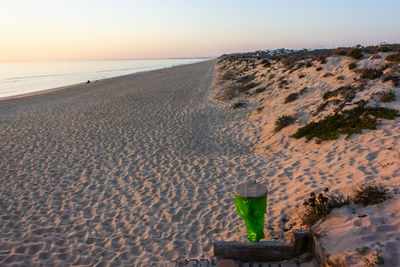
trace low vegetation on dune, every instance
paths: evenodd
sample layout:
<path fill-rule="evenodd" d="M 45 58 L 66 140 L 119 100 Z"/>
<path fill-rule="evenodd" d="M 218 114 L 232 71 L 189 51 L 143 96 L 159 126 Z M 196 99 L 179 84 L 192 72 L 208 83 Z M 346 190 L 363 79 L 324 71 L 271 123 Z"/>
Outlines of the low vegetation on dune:
<path fill-rule="evenodd" d="M 290 94 L 286 97 L 284 102 L 285 104 L 291 102 L 292 102 L 298 99 L 299 93 L 292 93 Z"/>
<path fill-rule="evenodd" d="M 354 62 L 350 63 L 348 67 L 350 69 L 348 70 L 352 70 L 355 69 L 357 65 L 355 64 L 357 63 Z"/>
<path fill-rule="evenodd" d="M 379 107 L 380 103 L 390 103 L 396 100 L 396 87 L 400 87 L 400 67 L 398 63 L 400 44 L 383 44 L 378 46 L 371 46 L 341 47 L 334 49 L 301 50 L 297 51 L 281 49 L 276 53 L 258 52 L 224 56 L 220 59 L 218 67 L 221 70 L 217 80 L 222 84 L 218 97 L 222 101 L 236 101 L 232 107 L 239 108 L 238 101 L 243 101 L 243 97 L 252 101 L 251 97 L 256 97 L 265 102 L 268 96 L 274 104 L 273 97 L 283 97 L 283 104 L 294 103 L 286 106 L 292 110 L 288 112 L 296 115 L 285 115 L 278 117 L 274 122 L 274 134 L 286 127 L 296 123 L 297 117 L 310 118 L 311 122 L 299 128 L 291 137 L 298 139 L 304 137 L 308 141 L 314 138 L 317 143 L 324 141 L 337 139 L 342 133 L 348 136 L 361 133 L 365 130 L 375 130 L 383 119 L 393 120 L 398 115 L 397 111 L 389 108 Z M 300 106 L 302 102 L 298 100 L 301 95 L 311 92 L 301 100 L 308 101 L 308 96 L 315 97 L 316 87 L 324 91 L 320 94 L 322 99 L 311 105 L 305 110 Z M 370 88 L 378 83 L 385 85 L 378 91 Z M 332 64 L 349 64 L 343 66 L 332 66 Z M 321 77 L 316 73 L 325 70 Z M 352 58 L 351 63 L 344 63 L 349 61 L 346 57 Z M 261 109 L 257 109 L 258 114 L 262 114 Z M 305 89 L 299 90 L 299 85 Z M 318 116 L 318 121 L 312 118 Z M 319 84 L 314 88 L 312 84 Z M 348 105 L 355 108 L 348 109 Z M 269 105 L 264 102 L 262 106 Z M 389 54 L 378 54 L 383 52 Z M 388 87 L 392 84 L 393 88 Z"/>
<path fill-rule="evenodd" d="M 379 78 L 383 73 L 382 70 L 371 68 L 367 68 L 362 71 L 362 73 L 361 78 L 365 79 L 369 79 L 371 80 Z"/>
<path fill-rule="evenodd" d="M 328 215 L 333 209 L 340 208 L 347 205 L 353 204 L 357 204 L 362 206 L 373 205 L 383 202 L 393 197 L 386 186 L 369 183 L 358 186 L 354 189 L 352 195 L 346 196 L 342 194 L 330 194 L 328 188 L 326 188 L 320 193 L 318 195 L 313 192 L 311 192 L 309 197 L 305 200 L 303 204 L 305 208 L 299 216 L 302 224 L 310 229 L 314 224 Z"/>
<path fill-rule="evenodd" d="M 306 65 L 304 66 L 307 68 L 309 68 L 313 66 L 312 62 L 311 61 L 307 61 Z"/>
<path fill-rule="evenodd" d="M 220 75 L 219 78 L 222 81 L 231 80 L 235 78 L 235 75 L 233 71 L 231 70 L 229 70 L 225 72 Z"/>
<path fill-rule="evenodd" d="M 354 190 L 353 203 L 362 205 L 363 206 L 372 205 L 380 203 L 390 198 L 391 198 L 388 188 L 382 185 L 369 184 L 366 184 L 362 185 L 358 188 Z"/>
<path fill-rule="evenodd" d="M 348 53 L 347 56 L 348 56 L 355 59 L 361 59 L 363 56 L 361 49 L 356 47 L 356 48 L 351 49 Z"/>
<path fill-rule="evenodd" d="M 395 236 L 370 235 L 370 231 L 397 223 L 382 214 L 387 211 L 394 212 L 398 197 L 379 206 L 364 208 L 364 206 L 373 205 L 386 201 L 397 193 L 393 185 L 363 184 L 357 187 L 348 194 L 340 194 L 338 190 L 370 181 L 386 183 L 396 177 L 397 160 L 400 156 L 395 138 L 398 129 L 400 82 L 400 44 L 383 44 L 376 46 L 340 47 L 336 49 L 298 50 L 279 49 L 275 51 L 261 51 L 225 56 L 217 67 L 217 87 L 215 91 L 223 92 L 230 107 L 240 114 L 247 114 L 251 123 L 250 131 L 254 142 L 254 152 L 271 158 L 277 168 L 269 177 L 271 189 L 274 190 L 293 185 L 296 191 L 284 191 L 287 197 L 278 200 L 287 210 L 283 215 L 279 208 L 273 210 L 273 217 L 283 216 L 277 224 L 269 223 L 269 235 L 276 240 L 295 227 L 311 228 L 316 238 L 323 242 L 340 246 L 340 253 L 325 250 L 330 256 L 327 262 L 334 266 L 346 266 L 349 259 L 357 259 L 360 264 L 371 266 L 384 263 L 383 248 L 378 244 L 378 248 L 369 241 L 394 242 Z M 298 194 L 326 181 L 333 189 L 318 190 L 306 195 L 303 208 L 299 210 L 297 218 L 291 218 L 301 203 Z M 348 232 L 350 238 L 369 238 L 358 245 L 342 244 L 343 234 Z M 379 216 L 382 220 L 377 225 L 371 221 Z M 383 230 L 378 232 L 393 233 L 397 229 Z M 297 203 L 292 207 L 287 206 L 288 200 Z M 362 228 L 368 231 L 363 233 L 352 230 Z M 339 235 L 332 225 L 338 226 L 341 230 Z M 332 213 L 337 208 L 343 208 Z"/>
<path fill-rule="evenodd" d="M 329 194 L 329 189 L 325 188 L 322 193 L 317 195 L 313 192 L 311 192 L 309 197 L 305 200 L 303 204 L 306 207 L 300 217 L 302 225 L 306 226 L 309 228 L 313 225 L 319 220 L 329 214 L 333 209 L 343 207 L 341 206 L 349 205 L 351 200 L 349 196 L 345 197 L 344 195 L 337 195 Z"/>
<path fill-rule="evenodd" d="M 323 75 L 324 78 L 333 76 L 335 76 L 331 73 L 328 72 Z"/>
<path fill-rule="evenodd" d="M 386 76 L 383 80 L 383 82 L 393 81 L 392 82 L 393 86 L 396 87 L 400 87 L 400 76 L 396 75 L 395 75 L 390 74 Z"/>
<path fill-rule="evenodd" d="M 326 140 L 333 140 L 338 138 L 340 134 L 346 134 L 348 138 L 353 134 L 361 133 L 365 129 L 374 130 L 380 123 L 380 119 L 385 119 L 392 120 L 399 116 L 397 110 L 380 107 L 357 107 L 350 110 L 346 110 L 341 113 L 330 115 L 317 122 L 311 122 L 304 126 L 298 129 L 291 137 L 298 139 L 305 137 L 307 141 L 316 138 L 316 142 L 319 143 Z"/>
<path fill-rule="evenodd" d="M 380 101 L 385 103 L 392 102 L 396 100 L 396 97 L 392 90 L 384 92 L 383 92 L 380 97 Z"/>
<path fill-rule="evenodd" d="M 292 115 L 285 115 L 278 117 L 276 121 L 275 122 L 275 127 L 274 131 L 277 132 L 281 131 L 284 128 L 294 123 L 296 120 L 297 119 L 296 116 Z"/>
<path fill-rule="evenodd" d="M 388 55 L 385 59 L 386 61 L 393 62 L 398 62 L 400 61 L 400 57 L 398 53 L 396 53 L 394 54 Z"/>
<path fill-rule="evenodd" d="M 231 100 L 240 95 L 243 93 L 244 93 L 257 86 L 259 84 L 253 83 L 244 84 L 240 83 L 235 83 L 228 86 L 224 87 L 224 89 L 220 92 L 218 97 L 216 98 L 223 101 L 226 101 Z"/>

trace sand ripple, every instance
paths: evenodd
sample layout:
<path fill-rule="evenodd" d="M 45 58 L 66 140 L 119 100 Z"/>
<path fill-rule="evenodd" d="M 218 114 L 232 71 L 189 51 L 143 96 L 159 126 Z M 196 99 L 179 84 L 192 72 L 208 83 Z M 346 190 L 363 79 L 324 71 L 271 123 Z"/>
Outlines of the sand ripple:
<path fill-rule="evenodd" d="M 0 102 L 0 264 L 12 264 L 109 265 L 139 265 L 162 262 L 180 258 L 208 258 L 214 240 L 236 240 L 245 236 L 245 230 L 234 210 L 232 193 L 236 182 L 249 178 L 264 179 L 264 161 L 250 153 L 250 140 L 240 131 L 247 123 L 242 111 L 225 110 L 208 101 L 208 90 L 212 81 L 214 61 L 193 65 L 110 79 L 57 92 Z"/>

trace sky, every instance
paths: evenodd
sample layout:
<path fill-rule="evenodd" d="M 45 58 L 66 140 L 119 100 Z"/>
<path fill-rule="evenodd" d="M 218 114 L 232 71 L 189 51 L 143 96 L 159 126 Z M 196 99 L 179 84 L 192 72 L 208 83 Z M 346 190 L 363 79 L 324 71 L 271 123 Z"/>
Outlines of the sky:
<path fill-rule="evenodd" d="M 400 0 L 278 0 L 274 1 L 262 0 L 139 0 L 10 0 L 0 0 L 0 62 L 59 61 L 82 60 L 189 57 L 216 56 L 226 53 L 282 48 L 314 48 L 361 45 L 400 42 Z"/>

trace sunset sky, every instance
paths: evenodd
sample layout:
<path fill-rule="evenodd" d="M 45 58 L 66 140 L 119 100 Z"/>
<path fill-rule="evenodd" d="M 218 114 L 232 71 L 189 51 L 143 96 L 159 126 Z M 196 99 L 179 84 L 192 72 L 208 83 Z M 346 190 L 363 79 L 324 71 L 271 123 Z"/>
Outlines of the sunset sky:
<path fill-rule="evenodd" d="M 0 15 L 0 62 L 19 61 L 85 60 L 108 59 L 192 57 L 203 56 L 218 56 L 224 53 L 281 48 L 309 48 L 377 44 L 383 42 L 400 42 L 400 21 L 399 17 L 400 1 L 355 0 L 315 1 L 282 0 L 278 1 L 196 0 L 148 0 L 144 1 L 122 0 L 73 0 L 57 1 L 6 0 L 1 2 Z"/>

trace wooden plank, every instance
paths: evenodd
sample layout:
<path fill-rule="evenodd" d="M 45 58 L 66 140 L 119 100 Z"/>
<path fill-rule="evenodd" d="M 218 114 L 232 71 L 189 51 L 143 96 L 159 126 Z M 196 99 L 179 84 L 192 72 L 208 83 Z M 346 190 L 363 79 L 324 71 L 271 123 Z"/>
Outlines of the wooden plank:
<path fill-rule="evenodd" d="M 266 241 L 250 243 L 234 242 L 224 242 L 214 242 L 214 256 L 226 259 L 232 259 L 246 261 L 278 261 L 290 259 L 294 257 L 294 248 L 293 244 L 289 244 L 285 243 L 270 241 Z"/>

